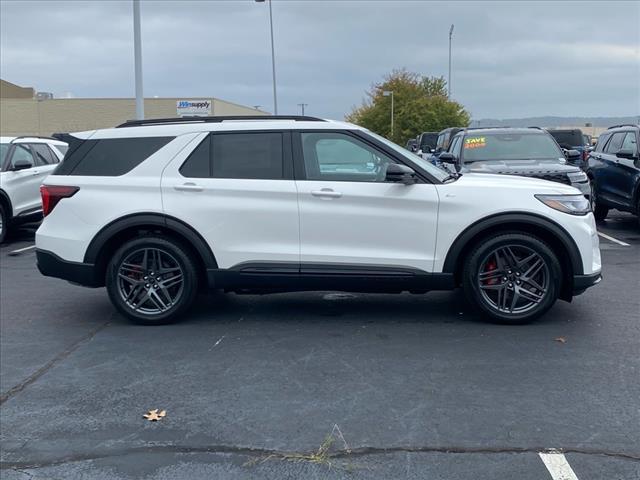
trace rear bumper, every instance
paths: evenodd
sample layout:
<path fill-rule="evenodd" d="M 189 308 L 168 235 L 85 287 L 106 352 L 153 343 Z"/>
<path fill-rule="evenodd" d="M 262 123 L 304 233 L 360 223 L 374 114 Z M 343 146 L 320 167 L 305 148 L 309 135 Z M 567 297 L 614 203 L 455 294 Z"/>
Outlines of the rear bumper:
<path fill-rule="evenodd" d="M 105 283 L 96 278 L 96 273 L 95 266 L 91 264 L 67 261 L 62 259 L 54 253 L 44 250 L 36 249 L 37 266 L 42 275 L 63 279 L 75 284 L 91 287 L 101 287 Z"/>
<path fill-rule="evenodd" d="M 596 285 L 602 281 L 602 276 L 600 271 L 596 273 L 587 275 L 574 275 L 573 282 L 573 296 L 579 295 L 592 286 Z"/>

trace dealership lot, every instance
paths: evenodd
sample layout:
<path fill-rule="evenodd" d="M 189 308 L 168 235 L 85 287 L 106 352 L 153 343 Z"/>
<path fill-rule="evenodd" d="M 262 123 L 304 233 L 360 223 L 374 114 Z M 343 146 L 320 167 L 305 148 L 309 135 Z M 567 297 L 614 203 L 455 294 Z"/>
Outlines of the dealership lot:
<path fill-rule="evenodd" d="M 425 295 L 384 295 L 309 293 L 263 296 L 213 295 L 201 298 L 186 322 L 162 327 L 132 326 L 114 312 L 103 289 L 89 290 L 39 275 L 34 265 L 33 228 L 21 229 L 2 247 L 0 257 L 1 351 L 0 414 L 2 478 L 239 478 L 358 478 L 535 479 L 554 478 L 538 453 L 558 448 L 578 479 L 640 479 L 640 297 L 640 231 L 630 215 L 612 215 L 600 229 L 604 281 L 569 304 L 560 301 L 541 321 L 525 326 L 511 327 L 482 323 L 463 303 L 460 293 L 436 292 Z M 165 409 L 168 415 L 159 422 L 148 422 L 141 415 L 153 408 Z M 326 455 L 293 457 L 318 451 L 328 434 L 334 440 Z"/>

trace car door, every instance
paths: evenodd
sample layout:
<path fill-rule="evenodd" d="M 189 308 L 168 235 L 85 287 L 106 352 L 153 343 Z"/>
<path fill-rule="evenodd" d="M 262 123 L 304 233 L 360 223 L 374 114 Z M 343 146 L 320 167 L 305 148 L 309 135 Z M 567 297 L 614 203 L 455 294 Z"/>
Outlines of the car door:
<path fill-rule="evenodd" d="M 437 222 L 438 198 L 435 186 L 425 180 L 413 185 L 385 182 L 386 165 L 399 162 L 391 152 L 386 152 L 357 133 L 341 131 L 306 131 L 295 134 L 294 146 L 300 215 L 300 256 L 302 273 L 312 273 L 317 268 L 338 269 L 345 266 L 362 266 L 409 267 L 429 272 L 433 271 Z"/>
<path fill-rule="evenodd" d="M 297 194 L 292 168 L 290 133 L 279 131 L 236 131 L 197 135 L 187 148 L 183 149 L 165 169 L 161 181 L 163 208 L 165 213 L 186 223 L 197 231 L 208 243 L 220 268 L 226 269 L 251 264 L 278 263 L 297 272 L 299 261 L 299 223 Z"/>
<path fill-rule="evenodd" d="M 21 143 L 15 143 L 9 153 L 10 157 L 7 163 L 7 171 L 2 180 L 2 188 L 8 195 L 12 203 L 13 215 L 16 216 L 30 213 L 34 213 L 41 209 L 41 200 L 39 188 L 41 181 L 41 167 L 37 162 L 33 150 L 29 144 Z M 28 162 L 32 167 L 19 170 L 14 170 L 15 164 Z"/>
<path fill-rule="evenodd" d="M 635 182 L 635 177 L 638 171 L 638 140 L 634 131 L 627 131 L 625 134 L 619 149 L 611 153 L 614 157 L 611 164 L 610 185 L 611 194 L 615 196 L 619 202 L 627 206 L 632 206 L 633 197 Z M 621 158 L 616 156 L 617 151 L 631 151 L 636 155 L 636 159 Z"/>
<path fill-rule="evenodd" d="M 620 182 L 618 178 L 620 172 L 617 166 L 619 160 L 616 154 L 621 147 L 627 132 L 622 131 L 613 133 L 601 153 L 599 158 L 602 163 L 602 167 L 597 178 L 598 195 L 611 205 L 621 203 L 619 184 Z"/>

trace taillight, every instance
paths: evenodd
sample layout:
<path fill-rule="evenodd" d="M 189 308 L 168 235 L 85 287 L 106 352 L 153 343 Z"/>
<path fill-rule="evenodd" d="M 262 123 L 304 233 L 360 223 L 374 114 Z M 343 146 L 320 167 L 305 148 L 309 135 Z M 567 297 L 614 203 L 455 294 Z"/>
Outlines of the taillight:
<path fill-rule="evenodd" d="M 72 197 L 79 189 L 79 187 L 73 186 L 43 185 L 40 188 L 42 200 L 43 211 L 43 215 L 46 216 L 50 213 L 61 199 Z"/>

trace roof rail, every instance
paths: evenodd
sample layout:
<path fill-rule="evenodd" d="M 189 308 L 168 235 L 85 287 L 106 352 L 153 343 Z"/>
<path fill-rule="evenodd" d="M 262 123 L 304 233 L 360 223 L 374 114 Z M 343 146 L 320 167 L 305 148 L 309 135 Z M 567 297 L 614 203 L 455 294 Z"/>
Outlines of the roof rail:
<path fill-rule="evenodd" d="M 608 127 L 607 130 L 622 127 L 629 127 L 629 126 L 633 127 L 637 127 L 640 125 L 636 124 L 619 124 L 621 125 L 616 125 Z"/>
<path fill-rule="evenodd" d="M 326 121 L 316 117 L 293 115 L 248 115 L 244 116 L 237 115 L 233 116 L 209 116 L 203 117 L 193 116 L 189 116 L 173 118 L 165 118 L 138 120 L 130 120 L 114 128 L 121 128 L 150 125 L 171 124 L 200 123 L 220 123 L 226 121 L 241 121 L 245 120 L 252 121 L 286 120 L 301 121 Z"/>
<path fill-rule="evenodd" d="M 57 140 L 56 138 L 48 136 L 32 135 L 21 135 L 23 136 L 18 136 L 12 139 L 10 143 L 12 143 L 17 140 L 21 139 L 30 138 L 34 138 L 50 140 Z"/>

